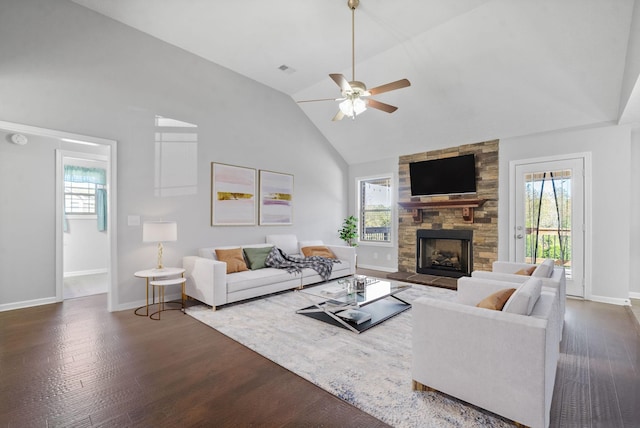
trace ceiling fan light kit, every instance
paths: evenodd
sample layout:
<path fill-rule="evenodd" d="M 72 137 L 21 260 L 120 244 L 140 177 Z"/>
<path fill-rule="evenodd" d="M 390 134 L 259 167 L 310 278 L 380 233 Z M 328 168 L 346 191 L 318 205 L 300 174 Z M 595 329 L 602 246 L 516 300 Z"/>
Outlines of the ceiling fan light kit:
<path fill-rule="evenodd" d="M 345 116 L 355 119 L 355 117 L 365 111 L 369 107 L 389 113 L 396 111 L 397 107 L 377 101 L 368 97 L 390 91 L 410 86 L 409 80 L 403 79 L 389 83 L 367 90 L 366 85 L 362 82 L 355 80 L 355 10 L 359 4 L 359 0 L 348 0 L 347 3 L 352 12 L 352 80 L 348 81 L 342 74 L 329 74 L 330 78 L 340 87 L 342 97 L 335 99 L 330 98 L 326 99 L 298 101 L 299 103 L 331 100 L 340 101 L 339 110 L 332 120 L 336 121 L 340 120 Z"/>

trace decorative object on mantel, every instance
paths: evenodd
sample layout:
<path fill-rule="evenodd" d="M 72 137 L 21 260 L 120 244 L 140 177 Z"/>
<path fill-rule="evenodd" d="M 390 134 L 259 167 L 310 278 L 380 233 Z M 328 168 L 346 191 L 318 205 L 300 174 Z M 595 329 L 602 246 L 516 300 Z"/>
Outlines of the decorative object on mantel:
<path fill-rule="evenodd" d="M 340 239 L 346 242 L 348 246 L 354 247 L 358 245 L 357 242 L 358 233 L 357 226 L 358 221 L 356 217 L 352 215 L 348 216 L 350 217 L 345 218 L 341 229 L 338 230 Z"/>
<path fill-rule="evenodd" d="M 435 210 L 451 208 L 461 208 L 463 221 L 466 223 L 473 223 L 474 215 L 474 209 L 482 206 L 487 200 L 485 199 L 449 199 L 451 200 L 431 201 L 421 201 L 399 202 L 399 205 L 403 208 L 412 211 L 414 221 L 420 223 L 422 222 L 422 210 Z"/>

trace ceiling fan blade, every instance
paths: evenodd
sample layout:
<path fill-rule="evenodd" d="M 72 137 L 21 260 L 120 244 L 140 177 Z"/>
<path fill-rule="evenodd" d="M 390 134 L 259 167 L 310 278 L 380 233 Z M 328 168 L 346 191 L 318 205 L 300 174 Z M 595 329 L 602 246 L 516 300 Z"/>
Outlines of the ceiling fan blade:
<path fill-rule="evenodd" d="M 342 92 L 349 91 L 352 89 L 347 79 L 341 74 L 330 74 L 331 79 L 340 87 Z"/>
<path fill-rule="evenodd" d="M 384 103 L 371 99 L 367 99 L 367 105 L 370 107 L 384 111 L 388 113 L 392 113 L 398 109 L 399 108 L 385 103 Z"/>
<path fill-rule="evenodd" d="M 405 79 L 400 80 L 383 85 L 370 89 L 368 91 L 370 95 L 375 95 L 394 90 L 410 86 L 409 80 Z"/>
<path fill-rule="evenodd" d="M 333 117 L 332 121 L 338 121 L 343 119 L 344 115 L 344 113 L 340 110 L 338 110 L 338 111 L 334 117 Z"/>
<path fill-rule="evenodd" d="M 340 99 L 332 98 L 326 98 L 324 99 L 317 99 L 305 100 L 295 101 L 298 103 L 314 102 L 323 101 L 336 101 Z"/>

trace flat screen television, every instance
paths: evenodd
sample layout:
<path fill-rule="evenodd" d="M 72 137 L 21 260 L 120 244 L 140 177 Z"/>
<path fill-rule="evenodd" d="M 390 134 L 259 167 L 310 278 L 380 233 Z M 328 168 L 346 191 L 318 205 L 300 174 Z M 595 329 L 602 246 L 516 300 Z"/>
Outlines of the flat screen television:
<path fill-rule="evenodd" d="M 476 189 L 475 155 L 471 154 L 446 158 L 409 163 L 411 195 L 416 196 L 475 193 Z"/>

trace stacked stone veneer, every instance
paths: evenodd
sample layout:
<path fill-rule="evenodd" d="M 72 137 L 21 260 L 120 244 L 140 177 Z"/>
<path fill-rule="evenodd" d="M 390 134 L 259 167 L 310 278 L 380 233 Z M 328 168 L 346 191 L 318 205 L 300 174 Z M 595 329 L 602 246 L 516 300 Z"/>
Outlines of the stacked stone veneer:
<path fill-rule="evenodd" d="M 498 156 L 499 144 L 497 140 L 399 157 L 399 202 L 418 201 L 428 202 L 457 199 L 484 199 L 488 200 L 480 207 L 474 209 L 474 223 L 466 223 L 463 218 L 461 208 L 436 208 L 422 209 L 422 223 L 414 221 L 412 211 L 398 206 L 399 227 L 398 232 L 398 272 L 416 272 L 416 230 L 421 229 L 456 229 L 473 230 L 473 270 L 491 270 L 491 263 L 497 259 L 498 243 L 498 179 L 499 161 Z M 475 153 L 477 186 L 477 194 L 423 197 L 412 197 L 410 189 L 409 163 Z"/>

